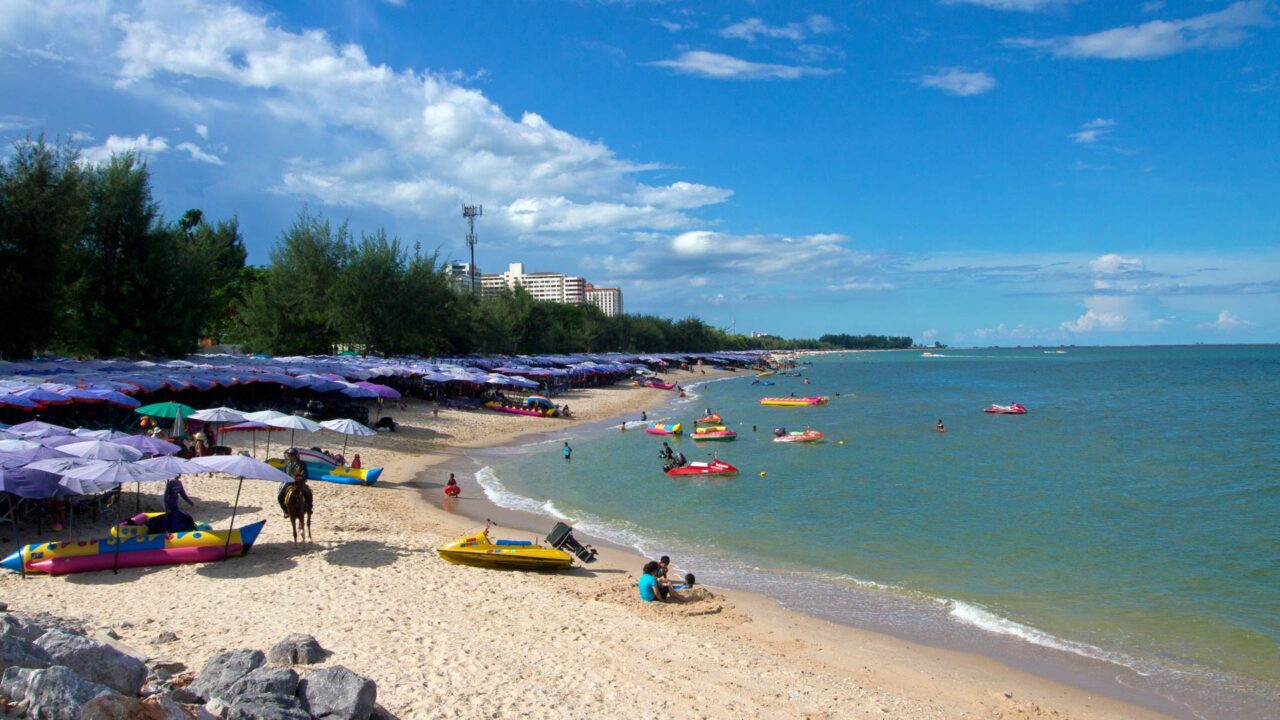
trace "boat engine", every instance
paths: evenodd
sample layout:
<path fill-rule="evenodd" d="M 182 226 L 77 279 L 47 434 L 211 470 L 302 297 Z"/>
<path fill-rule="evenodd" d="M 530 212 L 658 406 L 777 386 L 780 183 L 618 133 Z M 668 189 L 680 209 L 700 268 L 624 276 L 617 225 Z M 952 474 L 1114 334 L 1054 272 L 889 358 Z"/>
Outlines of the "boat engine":
<path fill-rule="evenodd" d="M 572 528 L 561 522 L 557 522 L 546 538 L 547 542 L 553 547 L 571 553 L 585 563 L 590 563 L 596 560 L 597 551 L 592 547 L 582 545 L 572 534 Z"/>

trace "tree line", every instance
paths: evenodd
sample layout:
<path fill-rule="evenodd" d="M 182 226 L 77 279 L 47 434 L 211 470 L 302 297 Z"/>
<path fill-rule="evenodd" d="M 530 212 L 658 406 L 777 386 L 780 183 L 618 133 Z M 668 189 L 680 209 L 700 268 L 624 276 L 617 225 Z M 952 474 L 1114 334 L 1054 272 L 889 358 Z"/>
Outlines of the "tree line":
<path fill-rule="evenodd" d="M 0 333 L 0 357 L 22 359 L 39 352 L 98 357 L 183 354 L 194 350 L 199 340 L 242 345 L 246 351 L 276 354 L 327 354 L 344 347 L 383 355 L 532 354 L 587 352 L 701 352 L 705 351 L 907 347 L 911 338 L 835 335 L 814 339 L 748 337 L 719 329 L 694 316 L 676 320 L 650 315 L 606 316 L 597 307 L 536 301 L 522 289 L 482 299 L 454 289 L 437 253 L 410 246 L 380 230 L 356 235 L 346 223 L 337 224 L 305 208 L 275 243 L 265 268 L 246 265 L 247 252 L 236 218 L 209 221 L 200 210 L 188 210 L 176 222 L 165 219 L 153 197 L 147 164 L 133 153 L 118 154 L 100 165 L 84 163 L 72 143 L 49 143 L 42 137 L 19 142 L 0 168 L 0 302 L 11 314 L 5 332 Z"/>

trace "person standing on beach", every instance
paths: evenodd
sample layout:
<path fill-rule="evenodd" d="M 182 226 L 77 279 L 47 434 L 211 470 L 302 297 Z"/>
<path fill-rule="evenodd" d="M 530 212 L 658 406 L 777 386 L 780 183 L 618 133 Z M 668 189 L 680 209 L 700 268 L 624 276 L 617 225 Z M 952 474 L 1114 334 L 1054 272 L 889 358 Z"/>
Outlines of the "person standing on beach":
<path fill-rule="evenodd" d="M 451 472 L 443 493 L 450 498 L 455 498 L 459 496 L 461 492 L 461 488 L 458 485 L 453 473 Z"/>
<path fill-rule="evenodd" d="M 166 532 L 179 532 L 194 526 L 194 522 L 189 515 L 183 512 L 180 507 L 179 500 L 185 501 L 189 506 L 194 507 L 194 503 L 186 492 L 183 484 L 176 475 L 166 482 L 163 497 L 163 503 L 165 511 L 164 523 Z"/>
<path fill-rule="evenodd" d="M 565 460 L 567 461 L 571 460 L 572 449 L 566 440 L 563 447 L 563 455 Z"/>

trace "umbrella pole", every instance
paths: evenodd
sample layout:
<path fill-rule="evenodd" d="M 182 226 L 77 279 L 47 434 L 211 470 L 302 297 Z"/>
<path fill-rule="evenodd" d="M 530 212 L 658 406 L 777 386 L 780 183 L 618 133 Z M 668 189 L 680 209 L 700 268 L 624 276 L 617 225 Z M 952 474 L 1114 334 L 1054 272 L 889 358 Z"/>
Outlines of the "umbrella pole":
<path fill-rule="evenodd" d="M 256 429 L 254 429 L 252 437 L 252 455 L 256 460 Z"/>
<path fill-rule="evenodd" d="M 228 556 L 229 545 L 234 527 L 234 522 L 238 508 L 238 500 L 240 496 L 244 478 L 241 476 L 238 486 L 229 528 L 224 545 L 224 554 L 221 559 L 225 560 Z"/>
<path fill-rule="evenodd" d="M 140 512 L 140 481 L 136 483 L 135 502 L 135 513 Z"/>
<path fill-rule="evenodd" d="M 122 534 L 119 524 L 119 517 L 120 499 L 118 495 L 115 505 L 116 514 L 115 523 L 116 535 L 114 539 L 114 545 L 113 574 L 118 574 L 119 564 L 120 546 L 123 540 Z"/>
<path fill-rule="evenodd" d="M 344 435 L 344 443 L 342 455 L 345 461 L 346 452 L 349 436 Z"/>
<path fill-rule="evenodd" d="M 269 454 L 271 433 L 269 430 L 267 433 L 267 440 L 264 461 L 269 459 Z"/>

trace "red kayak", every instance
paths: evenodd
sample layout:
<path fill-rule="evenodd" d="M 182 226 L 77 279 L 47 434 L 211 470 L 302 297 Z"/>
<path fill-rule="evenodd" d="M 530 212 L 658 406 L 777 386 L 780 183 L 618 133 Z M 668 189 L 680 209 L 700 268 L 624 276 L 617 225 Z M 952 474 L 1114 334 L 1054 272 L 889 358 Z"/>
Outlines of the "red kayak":
<path fill-rule="evenodd" d="M 1001 405 L 993 404 L 985 409 L 983 412 L 995 414 L 1013 414 L 1018 415 L 1027 413 L 1026 408 L 1021 403 L 1012 403 L 1009 405 Z"/>
<path fill-rule="evenodd" d="M 673 476 L 720 474 L 730 475 L 739 473 L 737 468 L 717 458 L 710 463 L 702 462 L 691 462 L 681 467 L 677 467 L 666 471 L 666 475 Z"/>

